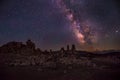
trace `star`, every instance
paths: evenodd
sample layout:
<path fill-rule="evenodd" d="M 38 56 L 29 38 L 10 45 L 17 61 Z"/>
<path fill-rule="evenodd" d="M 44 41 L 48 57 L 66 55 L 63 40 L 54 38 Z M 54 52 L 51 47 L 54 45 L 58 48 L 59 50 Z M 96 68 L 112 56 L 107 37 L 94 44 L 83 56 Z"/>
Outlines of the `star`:
<path fill-rule="evenodd" d="M 120 31 L 117 30 L 114 32 L 118 33 Z"/>
<path fill-rule="evenodd" d="M 0 45 L 1 45 L 6 42 L 13 41 L 24 41 L 29 38 L 30 38 L 35 41 L 36 44 L 39 48 L 44 49 L 58 49 L 62 46 L 60 45 L 72 44 L 76 44 L 80 50 L 81 49 L 88 50 L 88 46 L 91 46 L 95 48 L 104 49 L 103 47 L 105 47 L 105 49 L 113 48 L 114 49 L 120 49 L 120 21 L 120 10 L 119 4 L 118 7 L 115 3 L 116 0 L 92 0 L 94 1 L 88 0 L 28 0 L 15 0 L 9 1 L 11 0 L 5 0 L 0 7 L 0 33 L 2 37 L 0 37 Z M 113 43 L 117 43 L 116 45 Z"/>

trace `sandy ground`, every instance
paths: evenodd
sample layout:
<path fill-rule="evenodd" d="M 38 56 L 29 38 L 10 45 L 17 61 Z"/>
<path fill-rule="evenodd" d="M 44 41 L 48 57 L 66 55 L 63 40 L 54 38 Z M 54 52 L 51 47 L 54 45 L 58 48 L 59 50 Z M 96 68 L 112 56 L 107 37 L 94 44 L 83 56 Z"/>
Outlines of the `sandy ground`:
<path fill-rule="evenodd" d="M 15 66 L 17 67 L 11 66 L 11 67 L 6 66 L 2 67 L 4 66 L 0 66 L 0 80 L 120 80 L 120 68 L 108 69 L 94 69 L 87 67 L 81 66 L 73 68 L 70 68 L 70 69 L 59 67 L 61 68 L 47 69 L 49 68 L 41 69 L 40 66 L 17 66 L 19 67 Z"/>

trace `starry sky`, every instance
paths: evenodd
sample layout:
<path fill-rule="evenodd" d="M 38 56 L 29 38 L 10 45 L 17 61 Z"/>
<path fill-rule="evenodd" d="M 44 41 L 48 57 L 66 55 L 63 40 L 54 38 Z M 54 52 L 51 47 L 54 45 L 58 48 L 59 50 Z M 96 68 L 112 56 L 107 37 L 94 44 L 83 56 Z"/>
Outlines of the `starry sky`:
<path fill-rule="evenodd" d="M 77 47 L 77 49 L 86 50 L 90 51 L 91 50 L 107 50 L 111 49 L 120 50 L 120 1 L 118 0 L 0 0 L 0 45 L 2 45 L 10 41 L 20 41 L 24 42 L 28 39 L 29 39 L 33 40 L 36 44 L 37 47 L 39 47 L 44 50 L 47 49 L 52 49 L 57 50 L 67 45 L 68 44 L 75 44 Z"/>

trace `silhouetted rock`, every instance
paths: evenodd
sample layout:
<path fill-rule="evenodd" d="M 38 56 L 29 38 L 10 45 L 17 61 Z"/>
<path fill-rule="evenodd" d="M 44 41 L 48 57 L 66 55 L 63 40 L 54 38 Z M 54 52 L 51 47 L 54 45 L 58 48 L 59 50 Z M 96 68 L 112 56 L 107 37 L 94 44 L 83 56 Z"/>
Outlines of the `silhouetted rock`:
<path fill-rule="evenodd" d="M 14 42 L 10 42 L 2 46 L 1 47 L 1 53 L 21 53 L 21 50 L 26 47 L 22 42 L 16 42 L 12 41 Z"/>
<path fill-rule="evenodd" d="M 70 49 L 68 44 L 67 47 L 67 51 L 71 50 Z"/>
<path fill-rule="evenodd" d="M 50 53 L 53 53 L 52 49 L 50 49 Z"/>
<path fill-rule="evenodd" d="M 30 39 L 26 41 L 26 46 L 31 49 L 35 50 L 35 43 L 33 43 Z"/>
<path fill-rule="evenodd" d="M 73 44 L 71 49 L 73 54 L 74 51 L 76 51 L 76 48 L 74 44 Z"/>
<path fill-rule="evenodd" d="M 65 51 L 64 47 L 62 47 L 60 51 L 60 52 L 64 53 Z"/>
<path fill-rule="evenodd" d="M 40 48 L 37 48 L 34 53 L 38 55 L 41 55 L 42 51 Z"/>
<path fill-rule="evenodd" d="M 113 65 L 120 64 L 120 52 L 116 52 L 114 51 L 103 54 L 96 54 L 91 52 L 81 51 L 76 51 L 76 49 L 75 45 L 72 45 L 72 47 L 70 51 L 69 49 L 69 45 L 67 45 L 67 50 L 63 49 L 65 48 L 63 46 L 60 51 L 52 51 L 52 49 L 49 50 L 51 51 L 44 50 L 46 51 L 41 51 L 39 48 L 35 49 L 35 44 L 30 40 L 29 39 L 26 43 L 26 45 L 21 42 L 10 42 L 0 47 L 0 53 L 4 53 L 2 54 L 0 54 L 0 64 L 2 63 L 3 65 L 3 63 L 16 66 L 21 65 L 19 66 L 27 65 L 47 67 L 65 66 L 68 65 L 68 66 L 71 65 L 82 65 L 90 67 L 103 69 L 104 65 L 105 67 L 111 65 L 111 64 Z M 11 54 L 13 53 L 21 53 L 19 54 Z M 106 64 L 100 64 L 104 62 Z M 71 69 L 72 69 L 71 66 L 68 68 Z M 5 53 L 9 53 L 10 54 L 5 54 Z M 107 65 L 108 63 L 109 65 Z M 76 54 L 73 54 L 74 53 Z"/>
<path fill-rule="evenodd" d="M 47 55 L 49 54 L 49 51 L 47 50 L 46 49 L 43 53 Z"/>

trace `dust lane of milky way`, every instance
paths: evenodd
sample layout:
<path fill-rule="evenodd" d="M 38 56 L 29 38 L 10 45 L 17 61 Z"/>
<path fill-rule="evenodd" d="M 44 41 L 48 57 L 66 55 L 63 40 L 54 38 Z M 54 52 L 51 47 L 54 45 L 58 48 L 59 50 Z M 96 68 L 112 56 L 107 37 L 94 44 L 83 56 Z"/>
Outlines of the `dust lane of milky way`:
<path fill-rule="evenodd" d="M 68 20 L 70 21 L 71 25 L 72 32 L 73 32 L 76 38 L 80 44 L 83 43 L 81 44 L 86 44 L 84 43 L 89 44 L 96 42 L 97 40 L 96 34 L 94 34 L 92 33 L 92 29 L 91 28 L 87 22 L 82 22 L 79 18 L 81 17 L 77 16 L 75 17 L 76 14 L 73 8 L 72 10 L 69 6 L 69 5 L 68 6 L 65 2 L 65 0 L 57 0 L 56 2 L 59 8 L 62 9 L 62 10 L 65 14 Z M 73 0 L 69 0 L 69 4 L 71 5 L 75 4 L 74 3 L 74 1 Z M 79 13 L 80 12 L 78 8 L 78 12 L 76 13 Z"/>
<path fill-rule="evenodd" d="M 2 45 L 8 42 L 13 41 L 18 41 L 25 42 L 28 38 L 35 42 L 36 46 L 40 48 L 41 48 L 41 50 L 51 49 L 58 50 L 61 48 L 59 47 L 65 47 L 65 45 L 68 45 L 75 44 L 78 49 L 83 50 L 109 50 L 111 49 L 120 50 L 120 5 L 119 0 L 2 0 L 0 3 L 0 45 Z"/>

